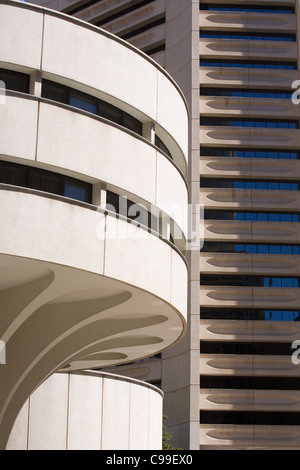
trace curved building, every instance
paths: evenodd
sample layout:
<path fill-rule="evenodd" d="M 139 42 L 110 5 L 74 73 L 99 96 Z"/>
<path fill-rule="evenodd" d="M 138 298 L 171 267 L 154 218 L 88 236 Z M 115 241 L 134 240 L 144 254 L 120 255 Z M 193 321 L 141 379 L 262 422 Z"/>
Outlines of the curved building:
<path fill-rule="evenodd" d="M 187 138 L 188 114 L 185 100 L 177 85 L 161 67 L 135 48 L 99 28 L 69 16 L 33 5 L 4 0 L 0 2 L 0 74 L 1 86 L 0 181 L 1 213 L 0 246 L 1 275 L 0 280 L 1 315 L 0 414 L 0 448 L 5 448 L 16 417 L 30 395 L 55 372 L 72 372 L 124 363 L 156 354 L 178 342 L 186 330 L 187 286 L 187 262 L 185 256 L 187 229 Z M 168 111 L 172 102 L 173 112 Z"/>
<path fill-rule="evenodd" d="M 157 450 L 161 448 L 162 442 L 162 411 L 163 395 L 162 391 L 145 382 L 96 371 L 79 371 L 81 372 L 59 373 L 51 375 L 27 400 L 20 411 L 12 429 L 6 448 L 8 450 L 132 450 Z"/>
<path fill-rule="evenodd" d="M 205 207 L 204 221 L 205 241 L 200 256 L 195 252 L 189 254 L 190 271 L 189 322 L 188 333 L 180 344 L 148 363 L 126 366 L 126 373 L 148 380 L 160 380 L 165 394 L 165 411 L 169 418 L 168 423 L 176 444 L 186 448 L 217 449 L 300 448 L 300 371 L 296 348 L 292 347 L 294 340 L 300 340 L 299 253 L 299 93 L 292 99 L 292 95 L 299 86 L 299 3 L 294 0 L 169 0 L 71 1 L 57 0 L 42 3 L 106 28 L 140 48 L 165 67 L 182 89 L 189 104 L 191 117 L 188 179 L 190 191 L 190 201 L 194 206 L 200 201 Z"/>

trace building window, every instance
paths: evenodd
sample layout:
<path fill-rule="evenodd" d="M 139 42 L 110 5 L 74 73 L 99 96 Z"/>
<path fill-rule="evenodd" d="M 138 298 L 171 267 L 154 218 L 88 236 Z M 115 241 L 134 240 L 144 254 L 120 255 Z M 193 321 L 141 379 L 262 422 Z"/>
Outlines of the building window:
<path fill-rule="evenodd" d="M 258 377 L 250 376 L 217 376 L 201 375 L 200 380 L 200 384 L 201 388 L 214 389 L 247 389 L 251 390 L 255 389 L 260 390 L 300 390 L 300 377 L 264 377 L 256 376 Z"/>
<path fill-rule="evenodd" d="M 60 84 L 55 83 L 48 80 L 43 80 L 42 93 L 42 97 L 62 103 L 67 104 L 102 117 L 120 125 L 142 136 L 142 123 L 135 118 L 124 111 L 102 100 L 96 98 L 92 96 Z"/>
<path fill-rule="evenodd" d="M 239 12 L 262 13 L 267 13 L 288 14 L 292 14 L 295 12 L 294 7 L 279 6 L 267 5 L 243 5 L 233 4 L 235 5 L 229 4 L 207 4 L 200 2 L 200 10 L 217 11 L 224 11 Z"/>
<path fill-rule="evenodd" d="M 288 288 L 299 288 L 299 277 L 286 277 L 272 276 L 250 275 L 236 275 L 226 274 L 222 275 L 214 274 L 202 274 L 200 278 L 200 285 L 211 286 L 236 286 L 245 287 L 249 286 L 253 287 Z"/>
<path fill-rule="evenodd" d="M 224 220 L 247 221 L 255 221 L 278 222 L 299 222 L 299 213 L 269 212 L 239 211 L 217 210 L 204 210 L 204 219 L 215 220 Z"/>
<path fill-rule="evenodd" d="M 207 31 L 200 31 L 200 38 L 222 39 L 245 40 L 251 40 L 284 41 L 295 41 L 296 39 L 295 34 L 282 34 L 278 33 L 276 34 L 272 33 L 248 32 L 229 32 Z"/>
<path fill-rule="evenodd" d="M 296 244 L 295 245 L 291 244 L 253 243 L 246 243 L 218 242 L 207 242 L 206 240 L 201 250 L 201 251 L 206 252 L 237 253 L 260 254 L 268 254 L 277 255 L 281 254 L 286 255 L 300 255 L 300 245 Z"/>
<path fill-rule="evenodd" d="M 293 425 L 300 426 L 300 413 L 295 411 L 291 412 L 283 411 L 284 412 L 258 411 L 244 411 L 200 410 L 200 422 L 203 424 L 215 424 L 256 425 Z"/>
<path fill-rule="evenodd" d="M 162 141 L 156 134 L 155 136 L 155 146 L 156 146 L 166 154 L 172 159 L 172 156 L 170 152 L 166 146 Z"/>
<path fill-rule="evenodd" d="M 223 59 L 225 60 L 215 59 L 200 59 L 200 66 L 211 67 L 218 67 L 241 68 L 266 69 L 291 70 L 297 70 L 297 62 L 273 62 L 259 61 L 237 60 L 229 60 Z"/>
<path fill-rule="evenodd" d="M 158 222 L 156 217 L 147 210 L 145 206 L 133 202 L 126 197 L 119 195 L 110 191 L 107 191 L 106 196 L 106 201 L 107 209 L 112 211 L 122 216 L 130 219 L 145 226 L 146 227 L 156 231 L 158 230 Z"/>
<path fill-rule="evenodd" d="M 204 87 L 200 86 L 200 96 L 217 96 L 232 97 L 255 98 L 261 98 L 284 99 L 291 99 L 293 93 L 289 90 L 286 91 L 282 90 L 272 90 L 256 89 L 252 89 L 220 88 Z"/>
<path fill-rule="evenodd" d="M 200 156 L 215 156 L 219 157 L 242 158 L 259 158 L 282 159 L 288 160 L 290 159 L 294 160 L 299 159 L 300 151 L 281 150 L 283 151 L 274 150 L 256 149 L 228 148 L 206 147 L 200 147 Z"/>
<path fill-rule="evenodd" d="M 59 174 L 40 169 L 3 161 L 0 161 L 0 183 L 8 184 L 23 187 L 29 188 L 49 193 L 63 196 L 83 202 L 92 203 L 92 185 L 82 181 Z"/>
<path fill-rule="evenodd" d="M 3 69 L 1 67 L 0 72 L 0 81 L 3 81 L 5 84 L 5 88 L 8 90 L 16 91 L 29 94 L 29 87 L 30 79 L 29 75 L 22 73 L 14 71 Z"/>
<path fill-rule="evenodd" d="M 299 120 L 289 120 L 268 119 L 269 120 L 262 119 L 240 118 L 242 119 L 230 118 L 222 118 L 208 117 L 204 117 L 200 119 L 200 125 L 205 126 L 225 126 L 254 128 L 291 129 L 299 129 Z"/>
<path fill-rule="evenodd" d="M 201 341 L 200 348 L 200 353 L 205 354 L 219 354 L 250 355 L 291 355 L 293 351 L 291 347 L 291 343 L 265 342 L 240 342 L 222 341 L 224 342 L 216 341 Z"/>
<path fill-rule="evenodd" d="M 239 308 L 216 308 L 200 307 L 200 318 L 205 319 L 213 319 L 253 321 L 300 321 L 300 309 L 293 310 L 263 309 Z"/>
<path fill-rule="evenodd" d="M 226 178 L 222 179 L 212 178 L 200 177 L 200 187 L 205 188 L 219 188 L 240 189 L 263 190 L 299 190 L 300 186 L 298 182 L 281 181 L 269 180 L 239 180 L 241 179 L 234 180 Z"/>

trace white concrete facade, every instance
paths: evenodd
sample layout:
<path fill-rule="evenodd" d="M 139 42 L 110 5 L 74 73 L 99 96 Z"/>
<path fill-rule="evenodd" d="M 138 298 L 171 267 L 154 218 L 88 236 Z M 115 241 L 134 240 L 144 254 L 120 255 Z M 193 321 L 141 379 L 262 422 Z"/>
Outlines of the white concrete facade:
<path fill-rule="evenodd" d="M 106 32 L 77 19 L 33 5 L 10 1 L 0 1 L 0 67 L 1 73 L 17 73 L 29 78 L 29 91 L 22 92 L 7 85 L 5 92 L 5 103 L 1 107 L 0 164 L 14 165 L 14 170 L 45 172 L 53 178 L 71 178 L 91 188 L 91 200 L 85 201 L 47 189 L 37 189 L 33 185 L 0 180 L 1 216 L 0 258 L 3 273 L 0 280 L 1 298 L 1 337 L 6 349 L 6 364 L 1 364 L 0 419 L 0 447 L 5 448 L 13 424 L 20 410 L 33 391 L 55 372 L 83 370 L 128 362 L 158 353 L 179 341 L 186 331 L 188 270 L 184 252 L 187 235 L 187 208 L 188 110 L 183 94 L 168 74 L 152 60 L 133 47 Z M 112 210 L 108 198 L 109 192 L 132 201 L 138 211 L 141 207 L 157 218 L 156 228 Z M 89 103 L 94 100 L 107 103 L 111 110 L 141 125 L 141 134 L 120 123 L 83 108 L 82 102 Z M 74 105 L 44 96 L 45 81 L 55 88 L 80 97 Z M 159 408 L 155 414 L 158 437 L 162 421 L 158 419 Z M 157 144 L 157 137 L 168 149 L 170 157 Z M 170 101 L 175 109 L 173 115 L 168 112 Z M 137 447 L 142 445 L 136 433 Z M 131 448 L 136 445 L 132 436 Z"/>
<path fill-rule="evenodd" d="M 54 374 L 41 385 L 29 398 L 23 406 L 13 427 L 7 446 L 7 450 L 157 450 L 161 449 L 162 433 L 161 419 L 163 395 L 160 390 L 146 383 L 110 374 L 106 374 L 96 371 L 86 371 L 82 372 Z"/>
<path fill-rule="evenodd" d="M 105 0 L 88 5 L 83 2 L 69 1 L 47 1 L 48 6 L 101 26 L 127 40 L 147 53 L 166 69 L 178 83 L 186 96 L 191 116 L 188 180 L 192 205 L 202 202 L 208 211 L 221 211 L 204 220 L 205 247 L 199 256 L 195 252 L 188 256 L 190 266 L 189 289 L 189 332 L 180 344 L 162 355 L 162 360 L 127 366 L 123 369 L 130 375 L 148 380 L 160 380 L 165 393 L 165 407 L 175 444 L 189 449 L 249 449 L 299 448 L 299 366 L 291 362 L 291 354 L 280 355 L 279 349 L 290 345 L 298 336 L 298 317 L 271 321 L 266 312 L 300 312 L 299 288 L 258 286 L 218 285 L 222 277 L 231 276 L 299 277 L 299 253 L 284 255 L 284 250 L 297 249 L 299 242 L 299 222 L 267 220 L 222 220 L 221 212 L 234 211 L 297 215 L 299 207 L 298 192 L 290 189 L 225 187 L 240 181 L 266 183 L 278 182 L 299 184 L 299 104 L 282 95 L 294 91 L 293 82 L 299 78 L 299 2 L 287 0 L 231 0 L 227 1 L 155 0 L 146 2 Z M 250 343 L 254 349 L 262 344 L 265 353 L 200 353 L 199 338 L 203 345 L 244 346 Z M 230 244 L 249 244 L 249 252 L 231 252 Z M 211 277 L 211 286 L 206 282 L 199 290 L 200 274 L 205 278 Z M 250 121 L 269 122 L 265 127 L 250 125 Z M 230 121 L 245 120 L 245 124 L 226 125 Z M 268 254 L 262 251 L 267 244 L 274 248 Z M 251 247 L 261 245 L 258 252 L 251 252 Z M 282 253 L 275 252 L 279 245 L 284 247 Z M 273 343 L 273 352 L 266 352 Z M 257 310 L 263 317 L 255 318 Z M 285 125 L 293 120 L 290 129 Z"/>

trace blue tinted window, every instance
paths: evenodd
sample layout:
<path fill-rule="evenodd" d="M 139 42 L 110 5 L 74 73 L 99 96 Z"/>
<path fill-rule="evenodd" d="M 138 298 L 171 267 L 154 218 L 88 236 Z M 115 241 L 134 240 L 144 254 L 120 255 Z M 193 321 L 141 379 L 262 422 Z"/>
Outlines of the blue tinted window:
<path fill-rule="evenodd" d="M 280 64 L 278 63 L 258 62 L 254 62 L 238 60 L 234 61 L 222 60 L 209 60 L 200 60 L 200 66 L 219 67 L 245 68 L 266 69 L 294 70 L 298 68 L 296 63 L 284 63 Z"/>
<path fill-rule="evenodd" d="M 269 251 L 270 254 L 281 254 L 281 247 L 278 245 L 273 245 L 275 246 L 270 246 Z"/>
<path fill-rule="evenodd" d="M 94 103 L 75 96 L 70 96 L 70 101 L 69 103 L 70 105 L 88 112 L 95 114 L 97 114 L 97 104 Z"/>
<path fill-rule="evenodd" d="M 264 213 L 258 213 L 257 216 L 257 220 L 260 221 L 268 221 L 268 214 Z"/>
<path fill-rule="evenodd" d="M 257 245 L 257 253 L 262 254 L 268 254 L 269 250 L 268 251 L 268 246 L 262 245 Z"/>
<path fill-rule="evenodd" d="M 293 311 L 284 311 L 286 310 L 282 311 L 282 320 L 285 321 L 293 321 L 295 316 Z"/>
<path fill-rule="evenodd" d="M 64 187 L 64 195 L 67 197 L 78 200 L 82 201 L 86 201 L 86 190 L 83 188 L 70 184 L 65 184 Z"/>
<path fill-rule="evenodd" d="M 234 247 L 234 251 L 237 252 L 244 252 L 245 250 L 245 245 L 239 244 L 235 244 Z"/>
<path fill-rule="evenodd" d="M 281 254 L 293 254 L 293 251 L 292 246 L 282 246 L 281 250 Z"/>
<path fill-rule="evenodd" d="M 269 286 L 272 287 L 279 287 L 277 288 L 281 287 L 282 282 L 281 278 L 270 278 L 269 281 Z"/>
<path fill-rule="evenodd" d="M 282 312 L 280 311 L 272 310 L 268 310 L 270 311 L 265 311 L 267 312 L 266 316 L 266 320 L 275 321 L 281 321 L 282 319 Z"/>

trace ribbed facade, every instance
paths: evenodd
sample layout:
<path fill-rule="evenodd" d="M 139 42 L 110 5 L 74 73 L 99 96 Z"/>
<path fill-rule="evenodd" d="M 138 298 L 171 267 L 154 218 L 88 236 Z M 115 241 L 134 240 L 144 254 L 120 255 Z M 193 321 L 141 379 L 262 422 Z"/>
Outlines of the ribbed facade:
<path fill-rule="evenodd" d="M 200 256 L 200 320 L 200 443 L 202 448 L 300 448 L 299 366 L 292 363 L 292 342 L 300 336 L 299 259 L 299 187 L 299 105 L 292 102 L 292 84 L 298 77 L 298 60 L 299 52 L 297 39 L 299 32 L 298 2 L 200 2 L 199 22 L 200 26 L 200 183 L 201 202 L 205 205 L 205 243 Z"/>
<path fill-rule="evenodd" d="M 297 1 L 256 0 L 200 1 L 185 0 L 123 1 L 104 0 L 96 2 L 59 3 L 53 7 L 98 25 L 123 38 L 150 55 L 169 71 L 185 93 L 190 109 L 190 167 L 189 176 L 190 202 L 195 205 L 200 201 L 205 207 L 204 222 L 205 242 L 200 254 L 193 252 L 189 255 L 190 273 L 189 331 L 180 345 L 152 362 L 128 366 L 127 373 L 155 382 L 161 381 L 165 394 L 165 405 L 176 445 L 205 449 L 300 448 L 300 367 L 292 362 L 292 342 L 300 338 L 300 311 L 299 278 L 300 273 L 299 188 L 300 166 L 299 104 L 292 102 L 293 82 L 299 78 L 299 6 Z"/>

